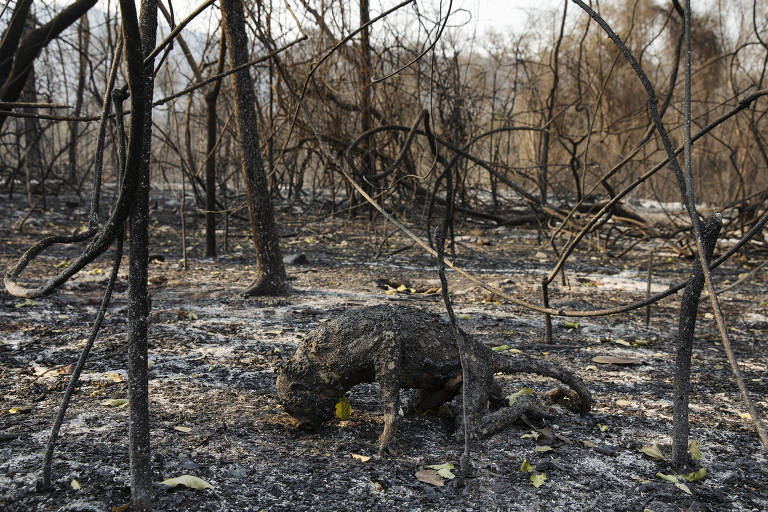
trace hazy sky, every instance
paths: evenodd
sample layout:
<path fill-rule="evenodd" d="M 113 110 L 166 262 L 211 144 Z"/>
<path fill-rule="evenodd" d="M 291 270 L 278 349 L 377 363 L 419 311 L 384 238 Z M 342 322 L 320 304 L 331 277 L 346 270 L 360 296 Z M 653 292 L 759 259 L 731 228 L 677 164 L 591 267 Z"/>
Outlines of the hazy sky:
<path fill-rule="evenodd" d="M 537 24 L 544 22 L 556 23 L 558 16 L 546 16 L 554 10 L 558 11 L 562 8 L 563 0 L 454 0 L 452 8 L 454 14 L 451 24 L 462 25 L 462 30 L 470 33 L 474 31 L 480 36 L 490 29 L 502 32 L 510 30 L 516 32 L 524 28 L 529 20 L 529 15 L 537 16 Z M 178 20 L 182 19 L 203 0 L 175 0 L 173 3 Z M 435 12 L 442 6 L 443 11 L 448 8 L 449 0 L 416 0 L 420 10 Z M 402 0 L 374 0 L 370 2 L 373 16 L 384 10 L 398 3 Z M 303 10 L 296 1 L 288 0 L 300 18 Z M 356 0 L 344 2 L 352 9 L 357 4 Z M 200 29 L 207 24 L 202 18 L 199 23 L 195 23 Z M 275 0 L 275 4 L 281 4 L 283 0 Z M 407 7 L 403 14 L 407 16 L 409 12 Z M 100 3 L 105 4 L 105 0 Z"/>
<path fill-rule="evenodd" d="M 454 7 L 466 9 L 472 13 L 472 19 L 467 28 L 476 27 L 481 35 L 487 28 L 502 32 L 506 30 L 518 31 L 524 28 L 531 15 L 537 16 L 539 22 L 548 17 L 543 16 L 555 10 L 559 11 L 563 4 L 563 0 L 454 0 Z M 556 21 L 559 16 L 551 16 L 550 21 Z M 569 11 L 576 5 L 569 5 Z M 447 1 L 443 0 L 443 4 L 447 6 Z M 436 5 L 440 3 L 433 0 Z"/>

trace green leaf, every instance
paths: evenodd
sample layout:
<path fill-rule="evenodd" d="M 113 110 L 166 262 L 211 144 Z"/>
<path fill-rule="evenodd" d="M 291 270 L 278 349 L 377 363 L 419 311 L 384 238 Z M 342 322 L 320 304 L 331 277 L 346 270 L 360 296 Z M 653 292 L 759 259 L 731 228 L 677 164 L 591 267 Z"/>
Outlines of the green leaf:
<path fill-rule="evenodd" d="M 675 482 L 675 486 L 680 489 L 686 493 L 690 495 L 692 495 L 692 493 L 689 487 L 685 484 L 677 482 L 676 484 Z"/>
<path fill-rule="evenodd" d="M 351 414 L 351 405 L 346 397 L 347 396 L 342 396 L 339 400 L 335 405 L 335 413 L 336 417 L 342 420 L 345 420 L 349 418 Z"/>
<path fill-rule="evenodd" d="M 68 260 L 64 260 L 54 265 L 54 268 L 66 268 L 70 266 L 71 262 Z"/>
<path fill-rule="evenodd" d="M 703 467 L 696 471 L 682 475 L 685 480 L 689 482 L 694 482 L 702 479 L 707 476 L 707 471 L 705 467 Z"/>
<path fill-rule="evenodd" d="M 30 307 L 35 305 L 36 303 L 27 297 L 24 301 L 25 302 L 17 303 L 14 308 Z"/>
<path fill-rule="evenodd" d="M 607 425 L 605 425 L 598 423 L 597 426 L 601 432 L 605 432 L 609 430 L 610 427 Z"/>
<path fill-rule="evenodd" d="M 209 483 L 197 477 L 188 474 L 173 478 L 167 479 L 161 482 L 160 483 L 169 487 L 175 487 L 179 485 L 182 485 L 186 487 L 200 490 L 207 489 L 213 489 L 213 486 Z"/>
<path fill-rule="evenodd" d="M 678 477 L 675 475 L 670 475 L 664 474 L 660 472 L 657 472 L 656 475 L 659 478 L 672 483 L 678 483 Z"/>
<path fill-rule="evenodd" d="M 655 443 L 651 445 L 645 445 L 641 447 L 639 451 L 644 454 L 656 460 L 662 461 L 667 459 L 662 453 L 659 448 Z"/>
<path fill-rule="evenodd" d="M 70 484 L 73 490 L 79 490 L 81 489 L 81 485 L 79 483 L 76 479 L 72 479 L 71 483 Z"/>
<path fill-rule="evenodd" d="M 526 439 L 531 439 L 538 440 L 540 436 L 540 433 L 535 431 L 531 431 L 531 433 L 529 433 L 521 435 L 521 438 Z"/>
<path fill-rule="evenodd" d="M 541 474 L 534 474 L 530 476 L 530 480 L 534 487 L 539 488 L 544 482 L 547 478 L 545 474 L 543 473 L 539 473 Z"/>
<path fill-rule="evenodd" d="M 535 391 L 531 388 L 523 388 L 518 391 L 512 394 L 507 396 L 506 398 L 509 404 L 510 405 L 514 404 L 520 396 L 527 395 L 532 395 Z"/>
<path fill-rule="evenodd" d="M 510 348 L 509 345 L 504 344 L 499 346 L 493 347 L 492 348 L 493 351 L 501 352 L 509 349 Z"/>
<path fill-rule="evenodd" d="M 589 365 L 585 367 L 585 370 L 590 371 L 598 371 L 598 370 L 597 366 L 593 365 Z"/>
<path fill-rule="evenodd" d="M 532 472 L 535 470 L 535 466 L 530 463 L 526 457 L 521 465 L 520 470 L 522 472 Z"/>
<path fill-rule="evenodd" d="M 188 314 L 187 315 L 188 319 L 193 320 L 198 320 L 198 317 L 196 313 L 191 311 L 186 313 Z"/>
<path fill-rule="evenodd" d="M 701 444 L 700 440 L 694 440 L 689 443 L 689 449 L 691 456 L 693 460 L 697 461 L 701 460 L 702 456 L 701 449 Z"/>
<path fill-rule="evenodd" d="M 539 445 L 535 447 L 534 450 L 538 452 L 547 452 L 553 450 L 553 449 L 551 446 L 547 445 Z"/>
<path fill-rule="evenodd" d="M 469 321 L 470 319 L 470 315 L 465 313 L 466 314 L 462 314 L 458 315 L 458 317 L 460 320 Z"/>
<path fill-rule="evenodd" d="M 568 329 L 578 329 L 579 327 L 579 322 L 577 321 L 565 321 L 563 324 L 564 327 Z"/>

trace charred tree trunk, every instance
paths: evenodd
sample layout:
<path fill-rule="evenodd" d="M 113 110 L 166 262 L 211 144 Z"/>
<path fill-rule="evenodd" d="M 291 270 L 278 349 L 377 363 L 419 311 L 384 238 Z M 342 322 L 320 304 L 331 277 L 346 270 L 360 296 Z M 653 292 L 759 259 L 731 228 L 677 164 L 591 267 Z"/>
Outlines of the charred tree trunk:
<path fill-rule="evenodd" d="M 215 259 L 217 255 L 216 244 L 216 216 L 214 212 L 216 208 L 216 151 L 217 129 L 217 115 L 216 106 L 221 86 L 221 80 L 217 79 L 205 95 L 207 114 L 207 143 L 206 166 L 206 257 Z M 216 71 L 217 75 L 223 71 L 226 49 L 226 40 L 221 33 L 219 59 Z"/>
<path fill-rule="evenodd" d="M 369 27 L 365 26 L 370 21 L 369 8 L 369 0 L 360 0 L 360 25 L 365 27 L 360 31 L 360 59 L 358 68 L 360 84 L 360 125 L 361 133 L 367 132 L 372 128 L 371 99 L 371 90 L 370 86 L 371 76 L 371 53 L 369 33 Z M 374 196 L 374 187 L 373 178 L 376 174 L 375 167 L 373 140 L 371 136 L 361 143 L 362 159 L 363 187 L 369 195 Z M 366 206 L 369 216 L 373 215 L 374 209 L 366 202 Z"/>
<path fill-rule="evenodd" d="M 79 117 L 82 111 L 84 96 L 85 84 L 87 76 L 88 54 L 90 35 L 90 29 L 87 15 L 84 15 L 81 19 L 78 29 L 78 40 L 79 60 L 78 79 L 76 91 L 75 106 L 73 114 L 74 117 Z M 74 187 L 78 183 L 77 174 L 77 160 L 78 138 L 78 122 L 70 121 L 69 124 L 70 137 L 69 148 L 69 159 L 70 181 Z"/>
<path fill-rule="evenodd" d="M 705 284 L 702 266 L 708 262 L 701 262 L 697 257 L 693 265 L 692 274 L 685 289 L 681 302 L 679 321 L 679 330 L 677 344 L 673 412 L 673 449 L 672 464 L 678 468 L 684 468 L 688 463 L 688 445 L 689 429 L 688 410 L 690 390 L 690 379 L 692 347 L 697 312 L 701 293 Z M 702 236 L 707 260 L 711 260 L 718 235 L 722 226 L 722 216 L 718 213 L 714 213 L 708 220 L 703 228 Z"/>
<path fill-rule="evenodd" d="M 10 66 L 10 70 L 6 74 L 0 73 L 0 76 L 6 76 L 5 80 L 0 87 L 0 101 L 9 102 L 17 101 L 31 71 L 35 60 L 45 46 L 96 4 L 96 0 L 77 0 L 57 14 L 52 20 L 40 27 L 27 33 L 19 43 L 15 31 L 19 28 L 14 24 L 17 10 L 24 16 L 20 19 L 22 28 L 28 14 L 29 8 L 24 1 L 14 11 L 14 17 L 0 44 L 0 71 Z M 5 121 L 8 115 L 0 113 L 0 129 Z"/>
<path fill-rule="evenodd" d="M 151 469 L 148 376 L 148 324 L 150 305 L 147 282 L 148 272 L 148 242 L 151 132 L 152 120 L 153 59 L 142 62 L 155 46 L 157 22 L 157 0 L 142 0 L 140 8 L 140 24 L 129 27 L 137 22 L 133 0 L 121 0 L 126 53 L 126 58 L 136 80 L 142 82 L 131 84 L 132 107 L 131 137 L 142 137 L 141 152 L 132 161 L 129 154 L 128 165 L 136 165 L 138 169 L 137 185 L 134 205 L 130 218 L 128 334 L 129 422 L 130 473 L 132 504 L 134 510 L 144 510 L 150 506 L 152 484 Z M 138 113 L 135 105 L 140 102 L 141 106 Z M 138 47 L 142 52 L 130 51 Z M 137 124 L 141 124 L 142 128 L 138 129 Z"/>
<path fill-rule="evenodd" d="M 14 57 L 25 28 L 28 15 L 32 4 L 32 0 L 20 0 L 15 6 L 9 23 L 0 42 L 0 77 L 6 77 L 5 80 L 10 76 L 14 61 Z"/>
<path fill-rule="evenodd" d="M 241 156 L 241 164 L 255 249 L 256 263 L 256 279 L 244 293 L 246 296 L 261 295 L 271 295 L 285 293 L 288 289 L 268 187 L 259 140 L 258 121 L 255 109 L 255 95 L 249 69 L 246 68 L 230 76 L 235 97 L 235 116 Z M 221 0 L 222 18 L 230 56 L 230 66 L 234 68 L 248 61 L 248 43 L 245 27 L 242 3 L 237 0 Z"/>
<path fill-rule="evenodd" d="M 37 176 L 40 197 L 40 201 L 44 201 L 45 196 L 43 179 L 43 160 L 40 145 L 40 139 L 42 135 L 42 131 L 39 120 L 31 116 L 23 119 L 25 150 L 25 162 L 24 166 L 27 197 L 29 207 L 32 208 L 36 204 L 33 200 L 34 188 L 33 179 Z M 27 81 L 20 97 L 24 102 L 37 103 L 36 82 L 36 77 L 33 68 L 29 73 Z M 25 107 L 24 111 L 29 114 L 35 114 L 35 109 Z"/>

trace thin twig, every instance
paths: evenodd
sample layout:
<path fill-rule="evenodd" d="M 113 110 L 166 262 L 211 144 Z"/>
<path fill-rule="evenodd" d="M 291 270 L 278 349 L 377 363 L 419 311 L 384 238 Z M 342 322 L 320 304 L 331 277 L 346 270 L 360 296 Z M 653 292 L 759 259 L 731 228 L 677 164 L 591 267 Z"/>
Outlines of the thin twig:
<path fill-rule="evenodd" d="M 469 375 L 467 359 L 467 345 L 463 334 L 458 327 L 456 318 L 449 294 L 447 280 L 445 274 L 444 243 L 444 234 L 441 228 L 437 226 L 435 233 L 437 252 L 438 272 L 441 284 L 441 293 L 448 315 L 452 333 L 457 346 L 462 372 L 462 409 L 464 433 L 464 451 L 460 459 L 460 463 L 462 483 L 464 478 L 471 475 L 472 470 L 471 457 L 471 441 L 473 425 L 469 425 L 472 420 L 468 414 L 468 390 L 472 376 Z"/>

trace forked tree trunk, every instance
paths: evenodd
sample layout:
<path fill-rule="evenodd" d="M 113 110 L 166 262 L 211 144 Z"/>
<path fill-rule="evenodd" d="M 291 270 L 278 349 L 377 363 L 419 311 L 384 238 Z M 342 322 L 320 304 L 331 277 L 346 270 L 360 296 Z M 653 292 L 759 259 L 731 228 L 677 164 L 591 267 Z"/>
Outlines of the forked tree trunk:
<path fill-rule="evenodd" d="M 0 43 L 0 72 L 10 67 L 8 71 L 0 73 L 0 100 L 6 102 L 14 102 L 18 100 L 30 72 L 34 68 L 31 65 L 48 43 L 58 37 L 60 33 L 72 24 L 96 4 L 96 0 L 76 0 L 71 4 L 63 9 L 46 24 L 25 34 L 20 42 L 16 37 L 16 31 L 25 21 L 29 11 L 29 2 L 25 1 L 19 3 L 9 27 Z M 7 114 L 0 113 L 0 128 L 7 118 Z M 17 8 L 19 15 L 17 19 Z"/>
<path fill-rule="evenodd" d="M 268 187 L 259 140 L 258 121 L 254 105 L 256 100 L 249 70 L 246 68 L 230 76 L 235 96 L 235 116 L 240 148 L 241 164 L 256 255 L 256 279 L 244 293 L 248 296 L 257 295 L 272 295 L 285 293 L 288 289 Z M 242 3 L 238 0 L 222 0 L 221 5 L 223 24 L 230 55 L 230 66 L 234 68 L 248 61 L 248 50 L 249 46 L 246 34 Z"/>

